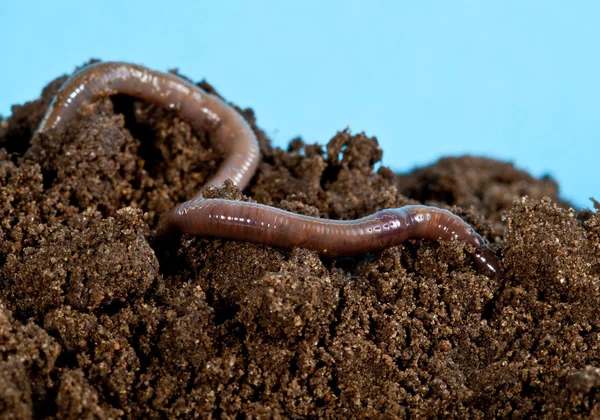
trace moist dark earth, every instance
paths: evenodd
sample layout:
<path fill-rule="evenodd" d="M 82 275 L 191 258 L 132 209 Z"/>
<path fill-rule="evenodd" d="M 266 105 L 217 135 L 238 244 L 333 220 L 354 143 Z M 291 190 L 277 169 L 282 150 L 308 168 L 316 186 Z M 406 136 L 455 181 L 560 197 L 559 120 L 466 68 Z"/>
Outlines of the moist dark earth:
<path fill-rule="evenodd" d="M 0 418 L 39 418 L 409 418 L 455 417 L 584 418 L 600 416 L 600 229 L 599 202 L 590 202 L 595 210 L 576 211 L 558 197 L 558 185 L 550 178 L 537 179 L 507 163 L 475 157 L 450 157 L 400 176 L 381 164 L 383 152 L 374 138 L 344 130 L 316 145 L 293 139 L 286 151 L 273 147 L 249 108 L 241 111 L 259 137 L 263 160 L 250 186 L 242 192 L 230 185 L 208 191 L 207 196 L 251 200 L 300 213 L 334 219 L 355 219 L 385 208 L 420 202 L 449 209 L 467 220 L 486 238 L 502 261 L 504 278 L 489 278 L 475 271 L 468 249 L 462 244 L 415 241 L 361 258 L 329 259 L 304 249 L 285 250 L 241 242 L 183 236 L 167 243 L 152 233 L 161 214 L 198 191 L 223 158 L 206 135 L 162 108 L 121 95 L 100 99 L 81 109 L 78 118 L 63 131 L 32 135 L 65 76 L 47 85 L 39 99 L 14 108 L 0 125 Z"/>

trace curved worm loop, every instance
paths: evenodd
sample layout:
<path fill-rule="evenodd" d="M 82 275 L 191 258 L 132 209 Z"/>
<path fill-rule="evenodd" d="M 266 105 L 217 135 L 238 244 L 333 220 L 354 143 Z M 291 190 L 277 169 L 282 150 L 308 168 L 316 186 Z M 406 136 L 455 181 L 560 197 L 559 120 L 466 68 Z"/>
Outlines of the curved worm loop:
<path fill-rule="evenodd" d="M 193 199 L 179 205 L 165 215 L 159 226 L 159 232 L 166 233 L 178 230 L 189 234 L 240 240 L 286 248 L 297 247 L 308 248 L 333 257 L 363 254 L 398 245 L 408 239 L 461 240 L 476 248 L 473 256 L 477 268 L 485 273 L 500 276 L 501 270 L 499 262 L 491 250 L 473 228 L 457 216 L 446 210 L 420 205 L 384 210 L 363 218 L 351 221 L 337 221 L 304 216 L 260 204 L 204 198 L 201 190 Z M 257 168 L 260 159 L 258 142 L 248 123 L 233 109 L 217 97 L 206 92 L 197 86 L 175 75 L 155 71 L 133 64 L 113 62 L 92 64 L 77 72 L 67 80 L 56 95 L 36 132 L 63 128 L 66 123 L 75 118 L 80 107 L 98 97 L 119 94 L 125 94 L 158 104 L 177 113 L 197 130 L 208 130 L 214 145 L 222 147 L 226 156 L 222 166 L 206 185 L 221 186 L 228 178 L 241 189 L 246 187 Z"/>
<path fill-rule="evenodd" d="M 206 92 L 199 87 L 173 74 L 154 71 L 134 64 L 113 62 L 91 64 L 73 74 L 60 88 L 38 128 L 37 132 L 43 132 L 49 129 L 59 129 L 75 118 L 80 107 L 98 97 L 120 94 L 126 94 L 162 106 L 167 109 L 176 111 L 181 118 L 191 123 L 194 129 L 200 131 L 208 129 L 213 144 L 225 151 L 225 160 L 215 175 L 206 183 L 205 187 L 212 185 L 219 187 L 228 179 L 241 189 L 245 188 L 254 174 L 260 161 L 260 155 L 258 142 L 252 130 L 243 117 L 219 98 Z M 200 191 L 195 198 L 203 196 Z"/>

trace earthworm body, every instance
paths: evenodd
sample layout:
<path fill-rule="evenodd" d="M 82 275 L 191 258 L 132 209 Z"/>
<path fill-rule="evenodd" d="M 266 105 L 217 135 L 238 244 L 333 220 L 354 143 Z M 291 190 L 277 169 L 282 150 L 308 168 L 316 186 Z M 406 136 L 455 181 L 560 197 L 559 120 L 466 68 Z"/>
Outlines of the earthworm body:
<path fill-rule="evenodd" d="M 159 230 L 166 232 L 174 230 L 195 235 L 246 241 L 285 248 L 302 247 L 335 257 L 357 255 L 380 250 L 400 244 L 408 239 L 461 240 L 474 247 L 473 258 L 478 269 L 498 276 L 501 271 L 499 261 L 481 237 L 471 226 L 449 211 L 424 205 L 412 205 L 384 210 L 357 220 L 340 221 L 304 216 L 261 204 L 219 199 L 205 199 L 201 190 L 195 197 L 175 207 L 164 216 Z M 260 158 L 258 140 L 243 117 L 219 98 L 206 92 L 197 86 L 173 74 L 158 72 L 133 64 L 113 62 L 92 64 L 78 71 L 65 82 L 56 95 L 36 132 L 62 128 L 76 117 L 78 109 L 98 97 L 125 94 L 157 104 L 167 109 L 176 111 L 181 118 L 189 121 L 196 130 L 207 130 L 214 145 L 223 149 L 225 159 L 215 176 L 205 184 L 220 187 L 228 178 L 240 189 L 245 188 L 256 171 Z"/>
<path fill-rule="evenodd" d="M 173 74 L 157 72 L 137 65 L 123 63 L 108 62 L 93 64 L 82 69 L 70 77 L 60 88 L 36 131 L 41 132 L 51 129 L 59 129 L 75 118 L 80 107 L 98 97 L 124 94 L 158 104 L 169 110 L 175 110 L 181 118 L 187 120 L 197 131 L 208 130 L 211 134 L 212 142 L 225 153 L 226 158 L 214 177 L 207 182 L 206 187 L 212 185 L 220 187 L 228 178 L 241 188 L 247 185 L 254 174 L 260 159 L 258 142 L 251 128 L 239 114 L 217 97 L 207 93 L 195 85 Z M 202 197 L 200 192 L 196 197 Z"/>

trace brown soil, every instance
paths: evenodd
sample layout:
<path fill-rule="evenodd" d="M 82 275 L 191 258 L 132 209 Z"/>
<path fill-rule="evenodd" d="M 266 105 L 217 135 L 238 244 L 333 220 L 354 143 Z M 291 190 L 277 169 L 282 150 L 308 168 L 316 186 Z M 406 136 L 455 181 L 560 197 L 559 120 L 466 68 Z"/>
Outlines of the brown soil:
<path fill-rule="evenodd" d="M 463 244 L 416 241 L 363 258 L 332 260 L 303 249 L 285 250 L 247 243 L 186 237 L 167 247 L 153 239 L 152 230 L 160 214 L 195 193 L 219 164 L 220 156 L 204 133 L 194 133 L 188 124 L 158 107 L 117 95 L 83 108 L 79 119 L 64 131 L 31 136 L 63 78 L 52 82 L 37 101 L 13 107 L 13 115 L 0 123 L 0 417 L 112 418 L 121 416 L 141 418 L 208 417 L 236 418 L 373 417 L 600 417 L 600 216 L 590 211 L 575 212 L 557 198 L 558 187 L 551 179 L 536 179 L 506 163 L 472 157 L 450 158 L 400 177 L 385 167 L 373 171 L 383 154 L 375 139 L 342 131 L 324 148 L 294 140 L 287 151 L 273 148 L 249 109 L 242 111 L 259 136 L 264 160 L 245 195 L 259 202 L 302 213 L 337 219 L 357 218 L 384 208 L 419 202 L 450 208 L 475 226 L 500 255 L 506 272 L 505 279 L 491 279 L 477 273 Z M 213 196 L 240 198 L 242 193 L 229 186 L 210 192 Z"/>

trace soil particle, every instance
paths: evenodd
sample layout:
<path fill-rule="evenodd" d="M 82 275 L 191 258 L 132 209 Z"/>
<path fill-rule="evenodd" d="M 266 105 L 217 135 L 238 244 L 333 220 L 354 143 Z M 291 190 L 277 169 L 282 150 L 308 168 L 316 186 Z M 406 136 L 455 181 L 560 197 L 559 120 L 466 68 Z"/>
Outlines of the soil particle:
<path fill-rule="evenodd" d="M 577 213 L 558 197 L 558 186 L 549 178 L 536 179 L 507 163 L 474 157 L 448 158 L 400 176 L 380 164 L 383 153 L 375 138 L 340 130 L 324 147 L 293 140 L 287 150 L 273 148 L 250 110 L 240 110 L 258 135 L 263 159 L 251 185 L 243 192 L 230 185 L 207 190 L 207 196 L 255 201 L 303 214 L 347 220 L 411 203 L 426 203 L 450 209 L 472 224 L 500 254 L 506 277 L 493 280 L 476 272 L 464 244 L 415 241 L 365 257 L 331 259 L 303 249 L 284 250 L 248 243 L 181 236 L 159 242 L 152 233 L 161 213 L 196 193 L 221 162 L 220 150 L 211 146 L 209 137 L 162 108 L 123 96 L 101 99 L 81 109 L 78 119 L 63 130 L 32 136 L 63 76 L 49 84 L 38 100 L 13 108 L 12 115 L 0 121 L 0 409 L 1 418 L 189 418 L 295 418 L 522 417 L 579 418 L 599 416 L 600 320 L 596 315 L 600 302 L 600 205 Z"/>

